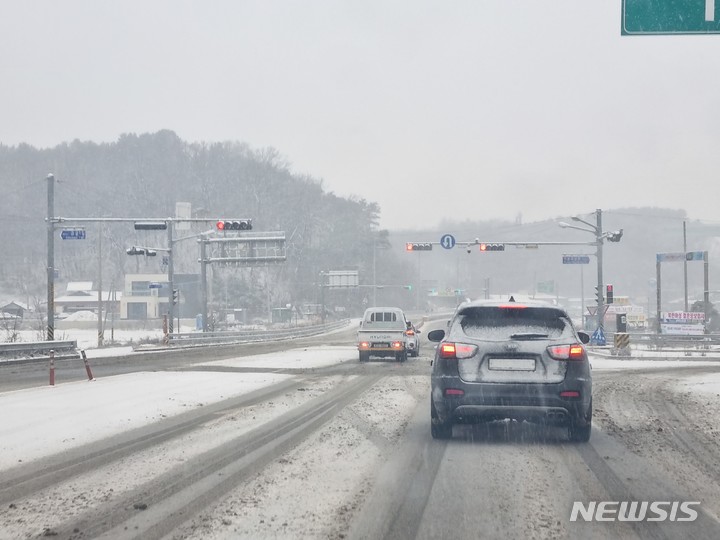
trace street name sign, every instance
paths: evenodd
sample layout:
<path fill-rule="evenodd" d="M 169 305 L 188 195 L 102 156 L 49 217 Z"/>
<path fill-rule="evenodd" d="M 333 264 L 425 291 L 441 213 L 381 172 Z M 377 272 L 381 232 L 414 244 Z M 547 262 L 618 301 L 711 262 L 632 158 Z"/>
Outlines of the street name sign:
<path fill-rule="evenodd" d="M 61 235 L 62 240 L 72 239 L 83 240 L 86 238 L 86 233 L 85 229 L 79 228 L 74 229 L 66 229 L 62 230 Z"/>
<path fill-rule="evenodd" d="M 657 35 L 680 34 L 711 34 L 720 33 L 720 1 L 716 0 L 623 0 L 621 31 L 621 35 Z"/>

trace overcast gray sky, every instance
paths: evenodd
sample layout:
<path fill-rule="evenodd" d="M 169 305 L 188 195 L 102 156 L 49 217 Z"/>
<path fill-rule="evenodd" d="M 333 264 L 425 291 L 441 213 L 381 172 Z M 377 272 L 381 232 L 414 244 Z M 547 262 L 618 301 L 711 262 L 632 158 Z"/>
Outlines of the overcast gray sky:
<path fill-rule="evenodd" d="M 620 36 L 621 0 L 426 0 L 130 1 L 0 1 L 0 142 L 9 146 L 22 142 L 45 147 L 72 140 L 113 141 L 121 134 L 171 129 L 188 141 L 242 140 L 254 147 L 274 146 L 290 161 L 293 171 L 322 178 L 327 189 L 343 196 L 355 195 L 381 204 L 383 226 L 393 228 L 433 225 L 444 219 L 513 219 L 521 212 L 524 221 L 630 206 L 685 208 L 693 219 L 717 219 L 720 191 L 720 36 Z"/>

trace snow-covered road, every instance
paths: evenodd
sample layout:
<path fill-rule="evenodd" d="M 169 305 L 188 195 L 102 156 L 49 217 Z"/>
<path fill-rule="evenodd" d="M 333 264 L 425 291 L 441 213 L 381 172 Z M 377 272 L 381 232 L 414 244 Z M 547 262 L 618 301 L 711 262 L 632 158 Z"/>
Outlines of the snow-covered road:
<path fill-rule="evenodd" d="M 692 537 L 712 537 L 720 528 L 720 430 L 716 421 L 720 412 L 720 364 L 714 361 L 593 359 L 596 428 L 589 445 L 569 445 L 560 429 L 547 435 L 528 425 L 458 426 L 452 442 L 432 441 L 428 428 L 429 351 L 405 364 L 378 362 L 360 365 L 353 346 L 326 346 L 198 363 L 179 370 L 147 371 L 0 393 L 0 540 L 55 535 L 59 538 L 315 538 L 444 537 L 450 525 L 456 537 L 472 536 L 481 529 L 484 537 L 673 537 L 677 531 L 690 531 Z M 568 509 L 572 500 L 601 500 L 631 494 L 636 497 L 696 497 L 701 503 L 701 519 L 683 529 L 674 524 L 570 523 Z"/>

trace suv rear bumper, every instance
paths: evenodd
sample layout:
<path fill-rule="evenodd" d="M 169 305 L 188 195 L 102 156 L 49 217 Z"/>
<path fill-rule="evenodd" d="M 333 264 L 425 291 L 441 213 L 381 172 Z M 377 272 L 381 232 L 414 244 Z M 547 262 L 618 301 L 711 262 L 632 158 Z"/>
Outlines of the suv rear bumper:
<path fill-rule="evenodd" d="M 556 424 L 565 424 L 573 422 L 577 425 L 585 425 L 589 416 L 592 392 L 590 380 L 545 384 L 463 383 L 454 378 L 440 378 L 439 382 L 433 380 L 432 389 L 432 399 L 438 422 L 467 422 L 488 421 L 509 418 L 519 420 L 541 421 Z M 562 391 L 574 391 L 580 393 L 580 397 L 560 397 Z M 447 388 L 464 391 L 464 395 L 444 395 Z"/>

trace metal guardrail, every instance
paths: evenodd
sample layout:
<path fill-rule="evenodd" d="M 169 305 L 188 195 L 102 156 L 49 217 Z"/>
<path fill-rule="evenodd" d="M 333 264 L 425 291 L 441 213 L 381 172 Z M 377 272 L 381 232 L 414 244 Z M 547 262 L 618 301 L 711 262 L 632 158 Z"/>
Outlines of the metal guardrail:
<path fill-rule="evenodd" d="M 0 343 L 0 357 L 5 356 L 11 356 L 16 357 L 20 354 L 31 357 L 39 355 L 43 356 L 47 356 L 51 350 L 57 352 L 71 352 L 76 353 L 77 347 L 77 340 L 65 340 L 63 341 L 18 342 Z"/>
<path fill-rule="evenodd" d="M 667 348 L 716 349 L 720 349 L 720 334 L 686 335 L 674 335 L 650 333 L 630 333 L 630 343 L 637 346 L 640 345 L 652 350 Z"/>
<path fill-rule="evenodd" d="M 211 332 L 175 333 L 170 336 L 170 346 L 194 346 L 248 342 L 271 341 L 313 336 L 344 327 L 351 323 L 348 318 L 329 324 L 287 328 L 274 330 L 255 330 Z"/>

